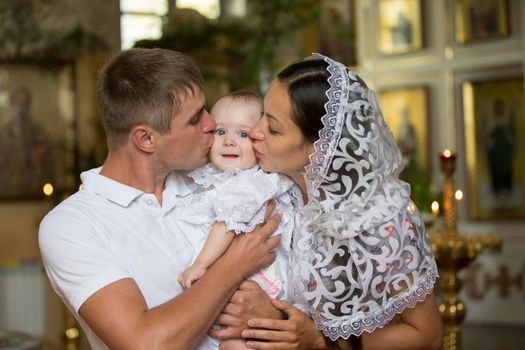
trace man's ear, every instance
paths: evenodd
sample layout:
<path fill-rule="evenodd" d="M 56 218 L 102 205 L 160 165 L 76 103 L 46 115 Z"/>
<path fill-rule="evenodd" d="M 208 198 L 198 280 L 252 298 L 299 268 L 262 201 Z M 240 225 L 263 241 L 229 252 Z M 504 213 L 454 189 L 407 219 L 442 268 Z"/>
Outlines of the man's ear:
<path fill-rule="evenodd" d="M 148 153 L 152 153 L 155 149 L 154 135 L 154 131 L 149 127 L 145 125 L 139 125 L 132 128 L 131 135 L 131 139 L 135 146 L 141 150 Z"/>

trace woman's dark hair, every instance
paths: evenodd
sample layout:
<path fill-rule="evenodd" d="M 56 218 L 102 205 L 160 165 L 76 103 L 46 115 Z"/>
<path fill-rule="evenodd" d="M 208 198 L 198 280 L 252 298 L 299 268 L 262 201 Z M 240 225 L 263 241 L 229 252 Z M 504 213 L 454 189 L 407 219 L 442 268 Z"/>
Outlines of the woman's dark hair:
<path fill-rule="evenodd" d="M 292 102 L 293 110 L 293 114 L 292 118 L 298 126 L 307 140 L 313 143 L 319 138 L 319 132 L 323 127 L 321 119 L 325 114 L 325 103 L 329 100 L 325 93 L 329 88 L 328 79 L 330 75 L 327 69 L 328 63 L 321 59 L 311 59 L 292 64 L 280 72 L 277 76 L 278 81 L 287 86 L 288 92 Z"/>

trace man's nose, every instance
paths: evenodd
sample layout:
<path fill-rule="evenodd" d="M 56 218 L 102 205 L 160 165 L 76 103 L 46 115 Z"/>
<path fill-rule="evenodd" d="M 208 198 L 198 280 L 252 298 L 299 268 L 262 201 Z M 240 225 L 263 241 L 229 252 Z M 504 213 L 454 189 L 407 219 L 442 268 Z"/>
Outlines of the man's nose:
<path fill-rule="evenodd" d="M 204 110 L 201 119 L 201 128 L 204 133 L 206 133 L 213 132 L 216 128 L 216 123 L 207 110 Z"/>

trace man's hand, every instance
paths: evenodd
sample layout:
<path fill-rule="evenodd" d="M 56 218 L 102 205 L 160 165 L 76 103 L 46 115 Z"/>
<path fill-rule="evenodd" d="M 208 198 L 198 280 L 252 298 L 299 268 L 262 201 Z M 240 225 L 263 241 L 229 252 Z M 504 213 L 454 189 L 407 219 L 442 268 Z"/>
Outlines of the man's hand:
<path fill-rule="evenodd" d="M 269 266 L 275 259 L 276 254 L 275 250 L 279 244 L 280 240 L 280 235 L 272 235 L 279 223 L 281 219 L 278 214 L 272 216 L 271 218 L 267 219 L 268 215 L 272 212 L 275 207 L 275 201 L 270 201 L 268 205 L 264 222 L 256 227 L 252 232 L 245 234 L 240 234 L 236 236 L 223 256 L 218 260 L 223 260 L 236 269 L 239 272 L 243 273 L 243 279 L 247 278 L 265 267 Z"/>
<path fill-rule="evenodd" d="M 240 338 L 242 330 L 246 328 L 248 320 L 254 318 L 264 318 L 283 319 L 286 314 L 280 311 L 272 305 L 271 300 L 265 292 L 260 288 L 258 284 L 252 281 L 244 281 L 225 307 L 215 323 L 222 326 L 221 329 L 213 329 L 209 331 L 209 335 L 215 338 L 222 340 Z"/>

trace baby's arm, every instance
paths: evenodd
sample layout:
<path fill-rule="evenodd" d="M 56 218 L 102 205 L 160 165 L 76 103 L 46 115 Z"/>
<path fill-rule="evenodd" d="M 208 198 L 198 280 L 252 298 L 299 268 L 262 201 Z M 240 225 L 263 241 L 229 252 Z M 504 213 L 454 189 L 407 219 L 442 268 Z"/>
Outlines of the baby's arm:
<path fill-rule="evenodd" d="M 205 243 L 195 262 L 179 276 L 178 281 L 184 288 L 188 288 L 203 275 L 207 268 L 215 262 L 227 249 L 234 238 L 236 234 L 232 231 L 226 231 L 226 225 L 222 222 L 215 222 L 212 227 Z"/>

